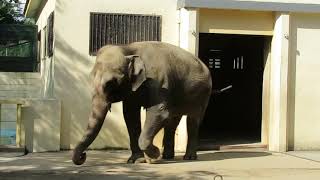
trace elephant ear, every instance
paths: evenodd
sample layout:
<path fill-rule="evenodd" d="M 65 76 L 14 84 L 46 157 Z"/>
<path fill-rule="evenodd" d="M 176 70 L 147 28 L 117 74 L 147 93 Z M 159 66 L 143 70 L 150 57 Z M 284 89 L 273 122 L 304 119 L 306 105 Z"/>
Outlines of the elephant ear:
<path fill-rule="evenodd" d="M 129 61 L 128 72 L 129 78 L 131 83 L 132 91 L 136 91 L 143 83 L 146 79 L 146 71 L 144 63 L 138 55 L 133 55 L 129 56 L 126 56 L 126 57 Z"/>

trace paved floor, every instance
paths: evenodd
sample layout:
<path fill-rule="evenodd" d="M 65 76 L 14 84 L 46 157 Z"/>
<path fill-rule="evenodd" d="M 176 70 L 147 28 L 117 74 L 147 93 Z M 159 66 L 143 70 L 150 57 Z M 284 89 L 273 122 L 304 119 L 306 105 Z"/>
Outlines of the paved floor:
<path fill-rule="evenodd" d="M 244 150 L 226 150 L 224 151 L 205 151 L 199 152 L 199 160 L 195 161 L 182 161 L 182 154 L 178 154 L 176 159 L 172 161 L 160 161 L 156 164 L 126 164 L 125 162 L 130 153 L 129 151 L 91 151 L 87 152 L 87 160 L 85 164 L 80 166 L 73 165 L 70 159 L 71 152 L 67 151 L 47 153 L 32 153 L 25 156 L 20 156 L 16 153 L 0 153 L 0 180 L 7 180 L 83 180 L 88 179 L 92 180 L 119 179 L 183 179 L 238 180 L 242 179 L 247 180 L 263 180 L 275 179 L 284 180 L 288 179 L 307 180 L 320 180 L 320 163 L 317 161 L 320 156 L 320 152 L 294 153 L 295 152 L 285 154 L 260 151 Z"/>

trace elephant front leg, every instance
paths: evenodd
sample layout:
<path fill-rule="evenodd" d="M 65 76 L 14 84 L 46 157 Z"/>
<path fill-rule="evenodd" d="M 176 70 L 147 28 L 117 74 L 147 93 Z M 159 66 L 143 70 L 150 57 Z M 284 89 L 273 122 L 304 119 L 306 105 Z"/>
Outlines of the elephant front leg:
<path fill-rule="evenodd" d="M 142 151 L 149 157 L 147 158 L 156 159 L 160 156 L 160 152 L 158 148 L 154 145 L 153 144 L 153 140 L 155 136 L 164 125 L 164 122 L 168 119 L 169 115 L 169 113 L 164 103 L 163 103 L 156 105 L 147 109 L 146 120 L 141 134 L 139 140 L 139 146 Z"/>
<path fill-rule="evenodd" d="M 134 163 L 136 162 L 141 163 L 145 162 L 144 154 L 143 153 L 139 147 L 138 142 L 139 137 L 141 132 L 141 127 L 140 106 L 136 104 L 136 101 L 128 99 L 123 101 L 123 111 L 124 117 L 129 135 L 130 141 L 130 148 L 132 152 L 132 153 L 128 160 L 127 159 L 127 163 Z"/>
<path fill-rule="evenodd" d="M 173 159 L 174 157 L 175 134 L 176 129 L 180 121 L 182 116 L 176 116 L 178 117 L 170 118 L 168 121 L 165 125 L 164 130 L 164 135 L 163 142 L 164 150 L 162 155 L 162 159 Z"/>

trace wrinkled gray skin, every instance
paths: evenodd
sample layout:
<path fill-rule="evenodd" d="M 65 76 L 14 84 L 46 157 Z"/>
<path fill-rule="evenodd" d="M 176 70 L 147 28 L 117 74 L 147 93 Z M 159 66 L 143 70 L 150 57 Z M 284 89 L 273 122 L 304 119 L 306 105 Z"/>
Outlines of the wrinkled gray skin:
<path fill-rule="evenodd" d="M 106 46 L 100 49 L 98 53 L 95 65 L 92 72 L 94 89 L 92 100 L 92 108 L 87 129 L 85 135 L 74 149 L 72 159 L 75 164 L 80 165 L 84 163 L 86 158 L 85 150 L 93 142 L 100 130 L 111 104 L 115 102 L 123 101 L 123 112 L 130 138 L 130 145 L 132 154 L 127 163 L 132 163 L 144 156 L 143 152 L 150 158 L 158 158 L 160 154 L 159 149 L 152 143 L 155 135 L 160 129 L 164 127 L 164 135 L 163 144 L 164 146 L 163 159 L 170 159 L 174 158 L 174 133 L 182 115 L 187 115 L 187 129 L 188 137 L 187 148 L 183 159 L 192 160 L 197 158 L 198 131 L 200 123 L 204 115 L 211 93 L 212 86 L 210 73 L 208 69 L 198 58 L 186 51 L 178 47 L 169 44 L 157 42 L 142 42 L 121 46 Z M 141 132 L 140 111 L 142 106 L 146 108 L 146 121 Z"/>

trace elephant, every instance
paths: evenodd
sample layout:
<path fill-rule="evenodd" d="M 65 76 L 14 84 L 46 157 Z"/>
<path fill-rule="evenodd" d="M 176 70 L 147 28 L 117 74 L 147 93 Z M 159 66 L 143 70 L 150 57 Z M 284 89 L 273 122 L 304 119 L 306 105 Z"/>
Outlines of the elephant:
<path fill-rule="evenodd" d="M 137 159 L 147 157 L 154 160 L 160 156 L 160 151 L 153 143 L 153 139 L 160 129 L 164 128 L 163 149 L 162 159 L 174 159 L 174 137 L 175 131 L 183 115 L 187 115 L 187 132 L 188 136 L 186 152 L 183 159 L 188 160 L 193 160 L 197 159 L 198 134 L 200 123 L 204 116 L 212 90 L 212 83 L 210 71 L 202 61 L 189 52 L 178 47 L 164 42 L 147 41 L 145 42 L 139 42 L 123 45 L 111 45 L 103 46 L 97 53 L 96 60 L 91 74 L 93 81 L 92 107 L 87 128 L 83 137 L 73 150 L 72 159 L 75 165 L 80 165 L 84 163 L 86 159 L 86 153 L 84 152 L 97 136 L 103 124 L 107 113 L 111 108 L 112 103 L 118 102 L 122 101 L 123 109 L 123 113 L 129 136 L 132 154 L 126 163 L 134 163 Z M 142 106 L 146 109 L 146 118 L 143 129 L 141 127 L 140 111 Z"/>

